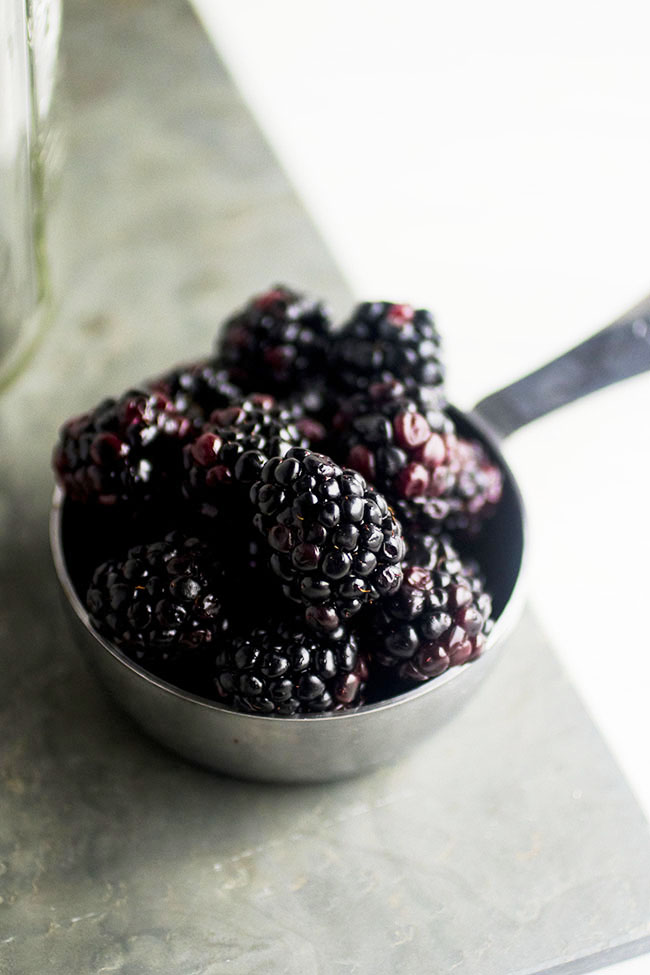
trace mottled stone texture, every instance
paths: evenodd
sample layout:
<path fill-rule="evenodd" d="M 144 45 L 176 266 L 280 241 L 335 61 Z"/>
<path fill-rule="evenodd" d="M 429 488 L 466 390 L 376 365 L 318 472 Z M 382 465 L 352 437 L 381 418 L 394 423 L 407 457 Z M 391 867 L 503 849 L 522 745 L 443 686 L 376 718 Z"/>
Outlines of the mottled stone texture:
<path fill-rule="evenodd" d="M 57 319 L 27 374 L 0 403 L 0 974 L 96 975 L 190 975 L 448 973 L 463 975 L 517 975 L 569 963 L 562 971 L 588 970 L 606 953 L 640 951 L 650 935 L 650 841 L 646 823 L 533 619 L 527 618 L 493 674 L 461 717 L 399 766 L 350 783 L 299 788 L 258 786 L 224 779 L 189 766 L 155 746 L 106 701 L 69 643 L 46 545 L 50 447 L 63 418 L 178 360 L 207 352 L 221 316 L 254 290 L 278 279 L 328 295 L 340 311 L 347 309 L 347 289 L 189 11 L 182 2 L 67 0 L 64 40 L 67 150 L 55 220 Z"/>

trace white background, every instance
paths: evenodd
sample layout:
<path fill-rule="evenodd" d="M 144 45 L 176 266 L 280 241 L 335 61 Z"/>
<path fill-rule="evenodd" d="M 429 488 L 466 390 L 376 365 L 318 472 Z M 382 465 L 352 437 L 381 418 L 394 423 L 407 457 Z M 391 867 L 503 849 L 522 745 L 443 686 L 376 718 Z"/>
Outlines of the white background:
<path fill-rule="evenodd" d="M 650 292 L 650 5 L 631 1 L 555 0 L 537 6 L 509 0 L 426 3 L 421 0 L 331 0 L 326 5 L 294 0 L 194 0 L 236 80 L 359 299 L 403 300 L 432 308 L 446 342 L 451 399 L 463 408 L 583 339 Z M 540 619 L 650 817 L 650 514 L 650 376 L 641 376 L 583 401 L 514 435 L 505 448 L 528 502 L 532 535 L 531 598 Z M 641 975 L 650 971 L 646 956 L 607 970 L 613 975 Z"/>

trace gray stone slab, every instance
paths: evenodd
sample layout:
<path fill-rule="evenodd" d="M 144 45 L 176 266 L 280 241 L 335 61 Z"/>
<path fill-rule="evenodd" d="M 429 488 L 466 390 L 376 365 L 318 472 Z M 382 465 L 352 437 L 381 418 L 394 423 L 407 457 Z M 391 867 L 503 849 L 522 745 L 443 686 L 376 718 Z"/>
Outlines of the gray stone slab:
<path fill-rule="evenodd" d="M 68 0 L 65 29 L 67 155 L 56 216 L 56 271 L 60 304 L 55 323 L 28 372 L 0 402 L 0 903 L 0 974 L 15 975 L 119 972 L 123 975 L 191 975 L 295 973 L 514 975 L 544 971 L 578 972 L 650 947 L 650 831 L 630 791 L 550 649 L 539 622 L 528 614 L 486 683 L 461 716 L 399 765 L 353 782 L 300 788 L 263 786 L 229 780 L 189 766 L 151 743 L 106 700 L 70 644 L 47 551 L 46 522 L 51 483 L 47 462 L 58 425 L 70 414 L 172 363 L 207 352 L 220 317 L 253 291 L 279 278 L 331 296 L 341 310 L 349 299 L 345 285 L 190 13 L 181 2 L 140 0 L 118 5 Z"/>

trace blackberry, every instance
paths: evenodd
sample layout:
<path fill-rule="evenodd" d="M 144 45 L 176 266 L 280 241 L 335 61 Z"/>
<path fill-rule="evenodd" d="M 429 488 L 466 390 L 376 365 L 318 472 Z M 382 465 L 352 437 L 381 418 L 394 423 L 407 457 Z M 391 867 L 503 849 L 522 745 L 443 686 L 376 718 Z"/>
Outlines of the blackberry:
<path fill-rule="evenodd" d="M 440 356 L 440 337 L 430 312 L 424 309 L 415 309 L 409 305 L 381 301 L 363 303 L 358 306 L 350 319 L 336 336 L 332 347 L 331 362 L 332 381 L 347 395 L 365 390 L 374 383 L 396 380 L 404 384 L 408 391 L 433 405 L 443 401 L 444 368 Z"/>
<path fill-rule="evenodd" d="M 216 658 L 216 672 L 214 680 L 219 698 L 237 710 L 267 715 L 283 716 L 345 710 L 362 704 L 368 673 L 366 659 L 359 651 L 355 637 L 340 628 L 328 635 L 318 634 L 297 620 L 292 622 L 277 622 L 234 637 L 219 649 Z"/>
<path fill-rule="evenodd" d="M 405 549 L 400 527 L 382 495 L 368 487 L 364 478 L 355 471 L 342 469 L 328 457 L 305 449 L 291 448 L 284 458 L 276 455 L 265 464 L 260 479 L 251 487 L 250 498 L 256 508 L 255 525 L 266 536 L 271 553 L 270 566 L 283 583 L 283 591 L 288 598 L 306 607 L 305 618 L 309 624 L 320 630 L 333 630 L 367 604 L 396 591 L 402 579 L 401 563 Z"/>
<path fill-rule="evenodd" d="M 211 516 L 218 514 L 223 505 L 236 501 L 228 487 L 239 483 L 247 485 L 258 479 L 265 463 L 272 456 L 283 456 L 293 446 L 307 446 L 308 441 L 299 430 L 296 409 L 288 409 L 276 403 L 273 397 L 261 394 L 253 396 L 220 410 L 214 411 L 198 437 L 184 448 L 185 476 L 183 486 L 185 497 L 200 508 L 202 513 Z"/>
<path fill-rule="evenodd" d="M 245 307 L 226 322 L 217 346 L 218 354 L 230 371 L 232 379 L 247 392 L 261 391 L 284 395 L 305 387 L 322 372 L 328 351 L 330 330 L 329 316 L 322 303 L 295 292 L 284 286 L 279 285 L 252 299 Z"/>
<path fill-rule="evenodd" d="M 193 432 L 191 420 L 180 412 L 163 393 L 130 390 L 117 399 L 106 399 L 90 412 L 69 420 L 62 426 L 53 457 L 53 465 L 57 478 L 69 497 L 76 501 L 110 505 L 139 504 L 179 493 L 182 467 L 182 447 L 191 439 Z"/>
<path fill-rule="evenodd" d="M 163 540 L 132 547 L 125 558 L 107 561 L 96 569 L 86 595 L 86 604 L 92 625 L 105 637 L 143 667 L 161 676 L 174 678 L 174 682 L 187 686 L 195 677 L 199 667 L 210 662 L 216 643 L 228 629 L 229 623 L 225 611 L 225 571 L 217 562 L 210 547 L 179 532 L 170 532 Z"/>
<path fill-rule="evenodd" d="M 332 393 L 327 387 L 324 381 L 315 379 L 310 388 L 298 391 L 282 399 L 283 405 L 290 411 L 303 435 L 307 438 L 310 447 L 320 451 L 327 438 L 327 432 L 337 408 L 337 402 Z"/>
<path fill-rule="evenodd" d="M 400 382 L 373 384 L 366 393 L 358 394 L 344 402 L 334 422 L 336 430 L 332 451 L 351 467 L 359 471 L 382 491 L 402 522 L 407 536 L 411 535 L 406 526 L 413 522 L 418 531 L 429 531 L 442 524 L 446 528 L 477 528 L 482 518 L 492 511 L 502 495 L 502 475 L 478 441 L 470 441 L 458 436 L 454 422 L 443 409 L 421 409 Z"/>
<path fill-rule="evenodd" d="M 464 536 L 471 537 L 478 533 L 484 517 L 491 515 L 494 505 L 487 506 L 477 517 L 471 517 L 462 510 L 461 501 L 455 497 L 439 498 L 425 498 L 420 497 L 413 499 L 391 499 L 394 512 L 401 524 L 407 548 L 408 561 L 419 566 L 428 566 L 428 557 L 427 553 L 437 537 L 442 533 L 453 534 L 457 540 Z"/>
<path fill-rule="evenodd" d="M 180 366 L 148 382 L 146 388 L 164 393 L 179 411 L 189 416 L 198 426 L 206 421 L 214 410 L 221 409 L 244 398 L 242 390 L 231 382 L 229 370 L 217 360 L 203 360 Z"/>
<path fill-rule="evenodd" d="M 432 516 L 425 513 L 424 517 L 416 517 L 411 520 L 402 520 L 402 514 L 406 506 L 396 508 L 396 514 L 402 525 L 406 544 L 406 563 L 425 569 L 434 569 L 438 556 L 438 547 L 440 539 L 440 530 L 438 521 L 433 521 L 437 533 L 432 532 L 430 520 Z M 409 511 L 409 516 L 414 506 L 410 504 Z M 424 522 L 424 528 L 416 527 Z"/>
<path fill-rule="evenodd" d="M 456 551 L 447 539 L 439 537 L 435 551 L 430 551 L 430 569 L 412 565 L 405 566 L 403 583 L 399 591 L 374 607 L 369 632 L 374 659 L 382 666 L 393 668 L 402 679 L 410 683 L 424 681 L 437 676 L 449 668 L 476 659 L 483 650 L 485 639 L 491 628 L 491 598 L 483 590 L 482 582 L 469 566 L 462 563 Z"/>

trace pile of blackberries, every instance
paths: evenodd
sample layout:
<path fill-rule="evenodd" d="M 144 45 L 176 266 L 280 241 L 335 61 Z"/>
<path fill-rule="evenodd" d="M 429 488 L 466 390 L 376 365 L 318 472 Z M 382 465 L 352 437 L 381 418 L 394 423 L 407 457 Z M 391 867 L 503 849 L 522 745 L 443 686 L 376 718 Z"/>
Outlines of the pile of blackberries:
<path fill-rule="evenodd" d="M 363 302 L 341 328 L 333 329 L 326 305 L 279 285 L 253 299 L 227 320 L 220 332 L 214 356 L 182 366 L 68 421 L 62 428 L 52 462 L 66 499 L 66 551 L 75 583 L 96 631 L 145 669 L 175 685 L 238 710 L 279 716 L 349 709 L 396 694 L 479 656 L 491 626 L 491 603 L 475 565 L 463 557 L 464 546 L 500 503 L 502 474 L 481 443 L 462 437 L 447 406 L 439 335 L 430 312 L 403 304 Z"/>

